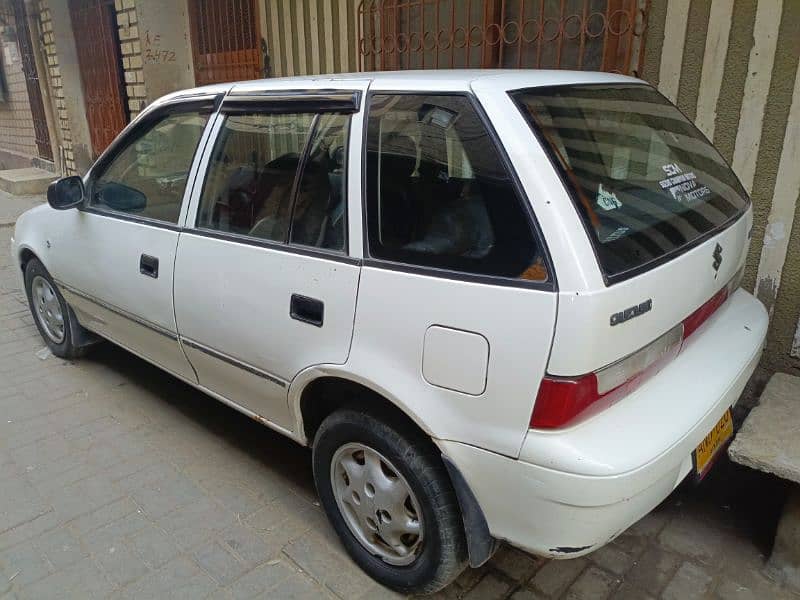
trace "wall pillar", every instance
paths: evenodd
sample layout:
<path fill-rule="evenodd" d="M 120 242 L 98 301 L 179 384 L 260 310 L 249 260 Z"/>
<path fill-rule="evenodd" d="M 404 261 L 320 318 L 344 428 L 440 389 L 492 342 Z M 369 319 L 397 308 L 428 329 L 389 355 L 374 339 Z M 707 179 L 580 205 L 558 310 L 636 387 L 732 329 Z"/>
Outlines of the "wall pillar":
<path fill-rule="evenodd" d="M 51 68 L 51 74 L 56 102 L 56 112 L 59 122 L 66 123 L 69 136 L 70 148 L 66 152 L 66 163 L 67 171 L 73 171 L 79 174 L 85 173 L 92 164 L 92 147 L 89 126 L 86 116 L 83 90 L 69 8 L 67 0 L 48 0 L 49 20 L 43 22 L 43 31 L 45 35 L 45 44 L 50 43 L 54 55 L 48 50 L 48 63 Z"/>
<path fill-rule="evenodd" d="M 186 0 L 174 0 L 170 3 L 159 0 L 136 0 L 136 12 L 138 19 L 138 40 L 141 46 L 142 65 L 141 72 L 148 104 L 169 92 L 194 87 L 195 83 L 190 37 L 188 10 Z"/>

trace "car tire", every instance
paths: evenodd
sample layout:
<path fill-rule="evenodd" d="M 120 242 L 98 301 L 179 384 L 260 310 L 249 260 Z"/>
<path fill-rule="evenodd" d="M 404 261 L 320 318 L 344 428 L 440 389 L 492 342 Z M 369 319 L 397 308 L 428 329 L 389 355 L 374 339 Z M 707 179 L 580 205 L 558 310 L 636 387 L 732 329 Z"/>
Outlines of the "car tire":
<path fill-rule="evenodd" d="M 53 355 L 66 359 L 73 359 L 85 355 L 87 347 L 75 346 L 73 338 L 73 332 L 80 328 L 71 309 L 61 294 L 49 273 L 38 259 L 32 257 L 25 266 L 25 287 L 30 309 L 35 323 L 40 334 Z"/>
<path fill-rule="evenodd" d="M 404 594 L 432 593 L 446 586 L 462 572 L 467 562 L 467 547 L 459 505 L 440 454 L 432 442 L 410 426 L 399 426 L 379 417 L 351 409 L 340 409 L 326 418 L 317 431 L 313 446 L 313 468 L 315 483 L 324 510 L 351 558 L 371 577 L 388 588 Z"/>

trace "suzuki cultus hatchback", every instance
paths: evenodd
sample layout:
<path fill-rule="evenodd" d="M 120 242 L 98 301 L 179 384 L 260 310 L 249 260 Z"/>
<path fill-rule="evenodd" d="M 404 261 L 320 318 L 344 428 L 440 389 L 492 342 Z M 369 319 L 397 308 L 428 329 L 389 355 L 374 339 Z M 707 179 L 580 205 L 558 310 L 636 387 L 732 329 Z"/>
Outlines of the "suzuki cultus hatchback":
<path fill-rule="evenodd" d="M 312 449 L 314 478 L 323 507 L 350 556 L 377 581 L 403 592 L 433 592 L 451 581 L 466 565 L 481 566 L 502 541 L 547 558 L 573 558 L 600 548 L 656 506 L 686 477 L 703 477 L 732 433 L 731 410 L 759 359 L 767 325 L 765 309 L 739 285 L 751 233 L 752 211 L 746 192 L 719 153 L 670 102 L 641 80 L 611 74 L 516 70 L 403 72 L 268 80 L 213 86 L 171 94 L 153 103 L 126 128 L 83 178 L 69 177 L 52 184 L 47 204 L 27 212 L 17 223 L 12 249 L 40 333 L 55 355 L 73 359 L 100 338 L 108 339 L 223 402 Z"/>

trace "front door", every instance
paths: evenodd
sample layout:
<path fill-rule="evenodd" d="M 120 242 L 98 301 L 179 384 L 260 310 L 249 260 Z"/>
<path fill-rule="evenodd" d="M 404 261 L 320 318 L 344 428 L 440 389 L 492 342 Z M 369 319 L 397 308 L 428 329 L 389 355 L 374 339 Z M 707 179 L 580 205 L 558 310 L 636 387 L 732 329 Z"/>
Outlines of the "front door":
<path fill-rule="evenodd" d="M 114 0 L 69 0 L 69 4 L 83 89 L 86 112 L 94 157 L 99 156 L 128 123 L 129 115 L 122 71 L 122 64 Z"/>
<path fill-rule="evenodd" d="M 223 103 L 215 141 L 209 153 L 205 181 L 200 185 L 179 244 L 175 270 L 175 303 L 177 323 L 183 345 L 203 387 L 287 430 L 293 428 L 286 402 L 289 383 L 303 368 L 324 363 L 344 364 L 349 353 L 360 268 L 347 254 L 346 167 L 350 135 L 358 128 L 349 112 L 330 111 L 331 93 L 317 103 L 312 97 L 300 97 L 302 107 L 295 111 L 284 102 Z M 359 161 L 357 150 L 348 152 Z"/>
<path fill-rule="evenodd" d="M 67 221 L 54 242 L 60 250 L 53 257 L 53 272 L 66 299 L 75 311 L 80 323 L 182 378 L 194 381 L 195 376 L 177 341 L 172 295 L 173 267 L 179 234 L 178 224 L 190 168 L 212 106 L 188 104 L 168 111 L 153 113 L 122 139 L 115 148 L 94 167 L 87 177 L 87 201 L 81 210 L 64 212 Z"/>

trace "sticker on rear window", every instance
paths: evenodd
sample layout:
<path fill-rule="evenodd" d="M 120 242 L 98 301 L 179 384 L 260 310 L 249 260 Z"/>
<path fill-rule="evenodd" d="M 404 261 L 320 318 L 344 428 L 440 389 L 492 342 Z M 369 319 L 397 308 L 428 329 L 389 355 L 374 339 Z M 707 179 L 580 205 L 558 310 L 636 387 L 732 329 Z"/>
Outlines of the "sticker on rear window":
<path fill-rule="evenodd" d="M 603 243 L 614 241 L 628 234 L 629 228 L 625 226 L 620 226 L 615 230 L 601 239 Z"/>
<path fill-rule="evenodd" d="M 596 200 L 597 205 L 603 209 L 608 211 L 620 208 L 622 204 L 617 197 L 615 193 L 608 191 L 603 188 L 602 183 L 600 183 L 598 188 Z"/>
<path fill-rule="evenodd" d="M 696 174 L 692 171 L 684 173 L 680 166 L 675 163 L 671 163 L 662 166 L 662 169 L 668 177 L 659 181 L 660 187 L 669 192 L 675 201 L 685 204 L 692 204 L 706 196 L 711 194 L 711 190 L 706 186 L 698 182 Z"/>

